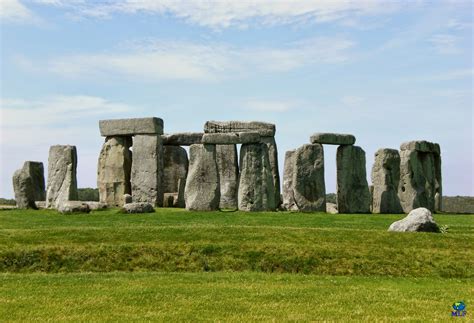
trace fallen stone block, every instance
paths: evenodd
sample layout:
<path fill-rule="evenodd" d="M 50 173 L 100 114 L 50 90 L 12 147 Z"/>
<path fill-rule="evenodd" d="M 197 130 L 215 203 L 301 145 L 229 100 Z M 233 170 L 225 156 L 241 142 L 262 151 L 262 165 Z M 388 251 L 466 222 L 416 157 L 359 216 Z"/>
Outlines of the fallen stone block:
<path fill-rule="evenodd" d="M 352 135 L 348 134 L 328 133 L 314 133 L 310 138 L 310 142 L 313 144 L 319 143 L 320 144 L 343 145 L 354 145 L 356 140 L 356 138 Z"/>
<path fill-rule="evenodd" d="M 431 213 L 428 209 L 424 208 L 418 208 L 413 210 L 403 219 L 395 222 L 390 225 L 388 231 L 399 232 L 441 232 L 438 226 L 434 220 Z"/>
<path fill-rule="evenodd" d="M 129 214 L 148 213 L 154 213 L 155 211 L 153 205 L 149 203 L 143 202 L 134 202 L 132 203 L 124 204 L 122 208 L 122 212 L 129 213 Z"/>
<path fill-rule="evenodd" d="M 80 201 L 65 201 L 61 203 L 60 203 L 57 209 L 57 211 L 63 214 L 82 213 L 88 213 L 90 212 L 90 208 L 88 204 L 88 203 Z"/>
<path fill-rule="evenodd" d="M 123 119 L 101 120 L 99 122 L 100 134 L 105 137 L 112 136 L 133 136 L 139 134 L 148 134 L 163 135 L 163 120 L 159 118 L 153 117 L 148 118 L 141 118 Z"/>

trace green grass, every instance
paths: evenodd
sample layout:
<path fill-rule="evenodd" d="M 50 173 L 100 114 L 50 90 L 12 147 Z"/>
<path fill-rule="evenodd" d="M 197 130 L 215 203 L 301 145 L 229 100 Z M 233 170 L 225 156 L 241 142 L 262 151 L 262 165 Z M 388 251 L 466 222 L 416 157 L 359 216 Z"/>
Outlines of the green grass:
<path fill-rule="evenodd" d="M 303 275 L 247 273 L 146 273 L 28 274 L 0 274 L 0 316 L 3 320 L 76 321 L 147 321 L 155 320 L 171 322 L 180 321 L 312 321 L 316 320 L 347 321 L 416 320 L 420 321 L 451 320 L 451 304 L 463 299 L 468 307 L 468 318 L 472 318 L 469 308 L 474 295 L 471 282 L 463 279 L 403 278 L 371 277 L 344 277 Z"/>
<path fill-rule="evenodd" d="M 191 212 L 175 209 L 158 209 L 154 214 L 126 215 L 114 210 L 99 211 L 88 214 L 62 215 L 50 210 L 33 211 L 15 210 L 0 210 L 0 320 L 101 321 L 159 320 L 164 321 L 226 320 L 249 321 L 273 320 L 298 321 L 323 320 L 354 321 L 407 320 L 449 320 L 452 302 L 463 300 L 468 304 L 468 313 L 473 296 L 474 258 L 474 215 L 435 214 L 437 224 L 449 227 L 448 233 L 387 233 L 388 226 L 404 215 L 343 215 L 288 213 Z"/>
<path fill-rule="evenodd" d="M 399 219 L 401 215 L 340 215 L 285 213 L 250 213 L 228 212 L 193 213 L 181 210 L 161 209 L 153 214 L 131 215 L 117 214 L 116 210 L 98 212 L 87 215 L 60 215 L 53 211 L 24 211 L 16 210 L 0 212 L 0 272 L 67 272 L 154 271 L 177 272 L 222 271 L 248 271 L 332 275 L 429 277 L 470 278 L 474 276 L 474 259 L 472 249 L 474 216 L 435 215 L 439 225 L 449 225 L 449 234 L 417 233 L 390 233 L 386 231 L 391 222 Z"/>

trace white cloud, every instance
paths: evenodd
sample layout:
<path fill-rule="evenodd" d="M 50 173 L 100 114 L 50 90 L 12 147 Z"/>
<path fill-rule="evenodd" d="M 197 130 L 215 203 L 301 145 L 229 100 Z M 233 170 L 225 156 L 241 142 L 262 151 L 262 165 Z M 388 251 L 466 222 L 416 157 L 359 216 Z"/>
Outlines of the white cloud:
<path fill-rule="evenodd" d="M 112 1 L 50 0 L 35 0 L 39 3 L 61 7 L 73 13 L 77 16 L 100 18 L 109 17 L 116 13 L 135 14 L 140 13 L 165 15 L 171 14 L 189 23 L 214 28 L 245 27 L 250 23 L 262 25 L 288 24 L 295 23 L 320 23 L 340 20 L 349 17 L 384 14 L 391 12 L 397 9 L 399 5 L 394 2 L 371 0 L 295 0 L 291 1 L 283 0 L 261 0 L 245 1 L 223 0 L 134 0 Z"/>
<path fill-rule="evenodd" d="M 212 81 L 245 76 L 260 72 L 264 73 L 283 72 L 318 64 L 331 64 L 344 62 L 349 59 L 348 50 L 354 47 L 354 43 L 350 40 L 335 38 L 316 38 L 294 43 L 278 48 L 239 48 L 221 44 L 203 44 L 180 42 L 149 41 L 145 43 L 136 43 L 127 50 L 120 52 L 114 51 L 109 53 L 95 54 L 81 54 L 70 56 L 53 57 L 44 61 L 33 61 L 23 57 L 17 57 L 16 63 L 21 67 L 34 72 L 41 72 L 46 71 L 72 78 L 107 79 L 119 77 L 131 78 L 140 81 L 177 80 Z"/>
<path fill-rule="evenodd" d="M 30 22 L 34 20 L 34 17 L 31 11 L 26 7 L 18 0 L 0 0 L 0 17 L 2 22 L 14 22 L 12 23 L 21 22 Z"/>
<path fill-rule="evenodd" d="M 362 97 L 349 95 L 347 96 L 343 96 L 341 99 L 341 101 L 344 105 L 349 106 L 358 106 L 366 100 Z"/>
<path fill-rule="evenodd" d="M 459 47 L 459 42 L 460 38 L 456 36 L 449 34 L 439 34 L 432 36 L 429 40 L 430 42 L 434 47 L 437 52 L 444 55 L 448 55 L 461 53 L 461 49 Z"/>
<path fill-rule="evenodd" d="M 0 127 L 3 129 L 10 129 L 13 131 L 2 132 L 2 141 L 13 139 L 8 137 L 7 133 L 13 135 L 20 133 L 24 130 L 36 127 L 60 126 L 71 127 L 77 126 L 76 122 L 80 119 L 89 118 L 93 116 L 97 116 L 118 113 L 124 113 L 133 109 L 125 104 L 110 102 L 105 99 L 98 97 L 77 95 L 79 96 L 55 96 L 43 99 L 35 100 L 13 99 L 0 99 L 0 106 L 2 117 L 0 120 Z M 7 138 L 3 137 L 7 134 Z"/>

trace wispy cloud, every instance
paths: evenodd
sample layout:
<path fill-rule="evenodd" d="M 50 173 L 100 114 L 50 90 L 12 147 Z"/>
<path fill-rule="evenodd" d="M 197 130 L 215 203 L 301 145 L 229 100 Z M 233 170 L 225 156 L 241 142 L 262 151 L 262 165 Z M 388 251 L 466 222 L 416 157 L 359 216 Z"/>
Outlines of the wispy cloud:
<path fill-rule="evenodd" d="M 18 0 L 0 0 L 0 21 L 10 23 L 31 23 L 36 19 L 31 11 Z"/>
<path fill-rule="evenodd" d="M 76 95 L 78 96 L 54 96 L 42 99 L 35 100 L 13 99 L 0 99 L 0 106 L 2 117 L 0 120 L 0 127 L 4 129 L 13 129 L 13 133 L 18 133 L 27 129 L 51 126 L 61 126 L 66 127 L 77 126 L 76 122 L 80 119 L 86 119 L 92 117 L 117 113 L 124 113 L 132 110 L 131 106 L 124 104 L 112 102 L 100 97 Z"/>
<path fill-rule="evenodd" d="M 430 43 L 434 46 L 434 48 L 439 54 L 450 55 L 454 54 L 458 54 L 462 52 L 459 44 L 460 38 L 456 36 L 449 34 L 436 34 L 429 39 Z"/>
<path fill-rule="evenodd" d="M 107 18 L 117 13 L 134 14 L 140 13 L 164 15 L 168 14 L 173 15 L 189 23 L 212 28 L 245 27 L 249 24 L 269 25 L 299 23 L 319 23 L 335 21 L 351 17 L 385 14 L 392 12 L 400 7 L 397 3 L 373 0 L 358 1 L 354 0 L 321 0 L 317 1 L 311 0 L 298 0 L 290 1 L 278 0 L 274 1 L 264 0 L 245 1 L 223 0 L 218 1 L 212 0 L 134 0 L 112 1 L 54 0 L 35 0 L 35 2 L 47 5 L 55 5 L 79 17 Z"/>
<path fill-rule="evenodd" d="M 69 56 L 53 57 L 44 61 L 38 61 L 21 56 L 17 58 L 17 64 L 27 70 L 41 72 L 45 71 L 72 78 L 107 79 L 121 77 L 142 81 L 177 80 L 212 81 L 251 75 L 256 72 L 267 73 L 274 73 L 285 72 L 304 67 L 320 64 L 334 64 L 344 62 L 350 59 L 349 49 L 354 47 L 355 43 L 349 40 L 341 38 L 315 38 L 292 43 L 278 48 L 261 47 L 257 48 L 243 48 L 222 44 L 203 44 L 183 42 L 176 42 L 150 41 L 143 43 L 138 43 L 121 52 L 113 51 L 109 53 L 93 54 L 80 54 Z"/>

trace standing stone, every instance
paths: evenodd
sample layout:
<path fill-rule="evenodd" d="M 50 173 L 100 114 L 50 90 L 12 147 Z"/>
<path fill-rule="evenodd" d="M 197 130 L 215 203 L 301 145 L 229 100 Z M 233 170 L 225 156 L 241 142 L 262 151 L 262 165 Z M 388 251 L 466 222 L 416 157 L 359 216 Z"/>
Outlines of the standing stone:
<path fill-rule="evenodd" d="M 398 195 L 398 188 L 400 176 L 400 156 L 398 151 L 393 149 L 379 149 L 375 154 L 375 162 L 373 166 L 371 175 L 373 187 L 372 188 L 372 213 L 401 213 L 403 212 Z"/>
<path fill-rule="evenodd" d="M 178 181 L 183 178 L 185 179 L 187 176 L 189 162 L 187 153 L 185 149 L 179 146 L 166 146 L 165 144 L 164 148 L 163 159 L 164 166 L 163 185 L 165 193 L 174 193 L 178 192 Z"/>
<path fill-rule="evenodd" d="M 220 183 L 220 201 L 219 208 L 224 209 L 237 209 L 237 199 L 239 175 L 238 159 L 237 154 L 237 148 L 235 144 L 229 145 L 216 145 L 216 156 L 219 173 Z"/>
<path fill-rule="evenodd" d="M 441 159 L 440 150 L 438 147 L 438 153 L 435 152 L 433 155 L 434 156 L 435 176 L 435 211 L 438 212 L 442 211 L 443 207 L 442 198 L 442 185 L 441 164 Z"/>
<path fill-rule="evenodd" d="M 433 212 L 435 209 L 435 196 L 438 192 L 441 196 L 441 182 L 440 159 L 438 159 L 439 145 L 423 142 L 415 142 L 403 143 L 401 147 L 400 181 L 398 191 L 401 204 L 404 212 L 408 213 L 414 209 L 421 207 L 426 208 Z"/>
<path fill-rule="evenodd" d="M 131 137 L 113 136 L 115 137 L 107 137 L 99 156 L 98 165 L 98 188 L 99 190 L 100 202 L 106 203 L 109 206 L 124 206 L 124 194 L 131 194 L 131 187 L 130 180 L 132 160 L 132 155 L 130 148 L 132 141 Z"/>
<path fill-rule="evenodd" d="M 219 207 L 220 195 L 219 174 L 216 159 L 216 145 L 200 144 L 190 145 L 190 155 L 188 175 L 187 176 L 185 190 L 185 202 L 187 210 L 204 211 L 208 211 L 217 210 Z"/>
<path fill-rule="evenodd" d="M 285 209 L 290 210 L 306 212 L 326 212 L 326 200 L 324 174 L 324 154 L 322 145 L 318 144 L 308 144 L 286 154 L 285 164 L 283 200 Z"/>
<path fill-rule="evenodd" d="M 366 165 L 365 152 L 361 147 L 355 146 L 339 146 L 337 150 L 337 201 L 339 213 L 370 213 L 370 194 L 366 176 Z"/>
<path fill-rule="evenodd" d="M 272 175 L 275 193 L 275 204 L 278 208 L 282 202 L 281 201 L 280 179 L 278 159 L 278 151 L 276 142 L 274 137 L 261 137 L 261 142 L 266 144 L 268 148 L 269 155 L 269 159 Z"/>
<path fill-rule="evenodd" d="M 239 210 L 246 211 L 271 211 L 276 209 L 275 195 L 275 191 L 270 163 L 268 155 L 268 148 L 266 144 L 245 144 L 241 146 L 240 159 L 240 166 L 241 172 L 238 193 L 238 204 Z"/>
<path fill-rule="evenodd" d="M 77 151 L 75 146 L 65 145 L 50 146 L 48 162 L 48 179 L 46 197 L 46 208 L 57 208 L 65 202 L 70 201 L 77 200 L 78 196 L 77 189 L 77 181 L 76 177 L 77 167 Z"/>
<path fill-rule="evenodd" d="M 37 209 L 35 201 L 45 201 L 45 184 L 43 163 L 40 162 L 26 161 L 21 169 L 17 170 L 14 174 L 13 179 L 13 184 L 15 195 L 15 199 L 17 204 L 17 208 L 28 208 Z"/>
<path fill-rule="evenodd" d="M 136 135 L 133 140 L 133 161 L 131 169 L 131 185 L 133 202 L 138 202 L 149 203 L 154 206 L 163 206 L 163 152 L 162 137 L 155 135 Z"/>
<path fill-rule="evenodd" d="M 173 206 L 180 208 L 185 208 L 185 192 L 186 178 L 180 178 L 178 181 L 178 185 L 177 202 Z"/>

